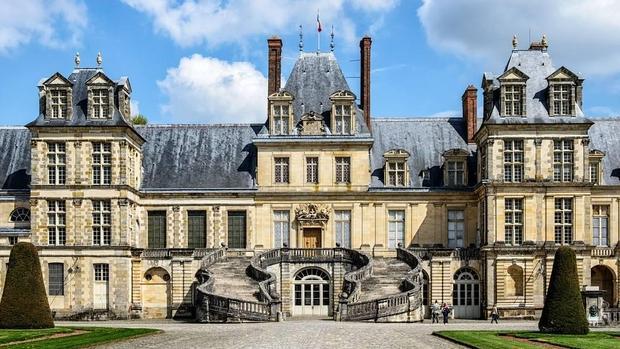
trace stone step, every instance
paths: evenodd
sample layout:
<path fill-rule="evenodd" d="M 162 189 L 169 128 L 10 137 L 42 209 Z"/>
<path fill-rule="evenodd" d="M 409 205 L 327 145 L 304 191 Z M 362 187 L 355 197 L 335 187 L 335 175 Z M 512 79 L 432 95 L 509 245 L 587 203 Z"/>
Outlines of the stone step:
<path fill-rule="evenodd" d="M 371 277 L 363 281 L 362 280 L 361 295 L 359 301 L 365 301 L 380 298 L 399 293 L 401 292 L 399 287 L 406 274 L 411 270 L 407 264 L 395 258 L 375 258 L 373 261 L 373 273 Z"/>
<path fill-rule="evenodd" d="M 214 293 L 234 298 L 251 301 L 257 301 L 257 295 L 259 291 L 258 282 L 254 280 L 246 274 L 246 270 L 250 264 L 250 258 L 237 257 L 233 258 L 229 258 L 225 261 L 219 262 L 211 266 L 208 270 L 212 273 L 214 280 Z"/>

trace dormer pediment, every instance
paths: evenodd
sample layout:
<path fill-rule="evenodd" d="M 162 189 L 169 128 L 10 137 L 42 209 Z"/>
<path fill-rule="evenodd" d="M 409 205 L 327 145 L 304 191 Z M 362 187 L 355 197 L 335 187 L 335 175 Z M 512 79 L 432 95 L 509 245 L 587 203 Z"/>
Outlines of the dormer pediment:
<path fill-rule="evenodd" d="M 132 93 L 132 89 L 129 78 L 125 77 L 121 77 L 117 83 L 117 85 L 121 87 L 125 90 L 130 94 Z"/>
<path fill-rule="evenodd" d="M 43 82 L 44 87 L 45 86 L 71 86 L 74 84 L 66 78 L 61 74 L 57 72 L 49 78 Z"/>
<path fill-rule="evenodd" d="M 589 156 L 592 158 L 601 158 L 605 156 L 605 152 L 602 151 L 597 149 L 591 149 L 589 153 Z"/>
<path fill-rule="evenodd" d="M 356 98 L 355 94 L 350 91 L 346 90 L 338 90 L 330 95 L 330 100 L 355 100 Z"/>
<path fill-rule="evenodd" d="M 103 72 L 98 72 L 89 79 L 86 83 L 88 85 L 113 85 L 115 81 L 113 81 L 106 76 Z"/>
<path fill-rule="evenodd" d="M 519 82 L 523 83 L 529 79 L 529 76 L 524 73 L 517 68 L 516 67 L 512 67 L 497 78 L 501 82 Z"/>
<path fill-rule="evenodd" d="M 563 66 L 562 66 L 554 72 L 547 77 L 546 79 L 550 81 L 552 80 L 555 81 L 576 81 L 580 79 L 579 76 Z"/>
<path fill-rule="evenodd" d="M 459 148 L 453 148 L 455 149 L 450 149 L 445 151 L 442 155 L 445 158 L 451 158 L 466 157 L 470 154 L 467 150 Z"/>
<path fill-rule="evenodd" d="M 385 159 L 406 159 L 410 157 L 410 153 L 403 149 L 391 149 L 384 153 L 383 155 Z"/>
<path fill-rule="evenodd" d="M 267 97 L 271 101 L 275 101 L 279 100 L 284 101 L 290 101 L 294 100 L 294 97 L 290 92 L 286 91 L 280 91 L 272 94 Z"/>

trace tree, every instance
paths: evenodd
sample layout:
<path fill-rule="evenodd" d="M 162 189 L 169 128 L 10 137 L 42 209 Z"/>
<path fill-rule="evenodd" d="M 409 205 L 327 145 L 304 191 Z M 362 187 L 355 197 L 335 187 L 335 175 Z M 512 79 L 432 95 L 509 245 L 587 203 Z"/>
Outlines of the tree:
<path fill-rule="evenodd" d="M 148 123 L 148 119 L 145 116 L 141 114 L 134 115 L 131 119 L 132 124 L 137 125 L 145 125 Z"/>
<path fill-rule="evenodd" d="M 25 242 L 20 242 L 13 247 L 10 254 L 8 269 L 6 276 L 2 298 L 0 302 L 0 328 L 48 328 L 55 327 L 50 309 L 42 276 L 41 268 L 37 251 L 33 244 Z"/>
<path fill-rule="evenodd" d="M 549 286 L 541 318 L 538 325 L 541 332 L 549 333 L 568 334 L 587 334 L 589 330 L 583 303 L 579 287 L 575 253 L 569 246 L 562 246 L 555 252 L 554 262 Z"/>

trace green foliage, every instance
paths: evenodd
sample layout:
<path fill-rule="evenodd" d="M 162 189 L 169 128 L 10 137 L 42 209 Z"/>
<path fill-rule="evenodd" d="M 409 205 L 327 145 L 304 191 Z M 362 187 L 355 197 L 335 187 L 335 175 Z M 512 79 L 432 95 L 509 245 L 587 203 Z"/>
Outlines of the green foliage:
<path fill-rule="evenodd" d="M 71 328 L 71 330 L 81 330 L 86 332 L 77 335 L 53 338 L 45 339 L 38 341 L 11 345 L 10 348 L 15 349 L 72 349 L 92 347 L 96 345 L 100 345 L 106 343 L 111 343 L 151 334 L 159 333 L 160 331 L 154 329 L 134 328 L 115 328 L 93 327 L 83 327 L 81 328 Z"/>
<path fill-rule="evenodd" d="M 589 330 L 583 303 L 580 291 L 576 263 L 576 257 L 574 252 L 569 246 L 562 246 L 556 252 L 548 290 L 542 314 L 538 326 L 540 331 L 546 333 L 569 334 L 587 334 Z"/>
<path fill-rule="evenodd" d="M 148 120 L 145 115 L 140 114 L 133 116 L 131 119 L 132 124 L 137 125 L 146 125 L 148 122 Z"/>
<path fill-rule="evenodd" d="M 40 263 L 37 251 L 33 244 L 25 242 L 20 242 L 13 247 L 10 254 L 8 270 L 6 276 L 5 285 L 0 303 L 0 328 L 50 328 L 54 325 L 43 281 Z"/>
<path fill-rule="evenodd" d="M 471 348 L 480 348 L 511 349 L 515 348 L 524 349 L 530 349 L 539 348 L 546 343 L 569 348 L 582 349 L 600 349 L 617 347 L 620 337 L 620 332 L 593 332 L 583 335 L 554 334 L 535 332 L 495 331 L 466 331 L 442 331 L 434 332 L 433 334 Z M 516 339 L 526 339 L 528 342 Z"/>

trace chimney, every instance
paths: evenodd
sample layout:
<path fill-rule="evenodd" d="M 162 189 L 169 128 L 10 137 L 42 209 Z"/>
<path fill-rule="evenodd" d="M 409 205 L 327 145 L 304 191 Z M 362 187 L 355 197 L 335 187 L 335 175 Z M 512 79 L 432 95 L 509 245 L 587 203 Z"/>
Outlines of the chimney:
<path fill-rule="evenodd" d="M 360 44 L 360 100 L 361 106 L 360 106 L 364 113 L 365 121 L 370 131 L 371 127 L 370 84 L 371 47 L 372 41 L 370 37 L 366 36 L 361 39 Z"/>
<path fill-rule="evenodd" d="M 465 122 L 466 128 L 466 137 L 467 143 L 475 143 L 474 138 L 477 128 L 477 89 L 473 85 L 469 85 L 465 91 L 462 97 L 462 108 L 463 118 Z"/>
<path fill-rule="evenodd" d="M 278 36 L 274 36 L 268 39 L 268 96 L 280 90 L 281 80 L 281 61 L 282 41 Z"/>

